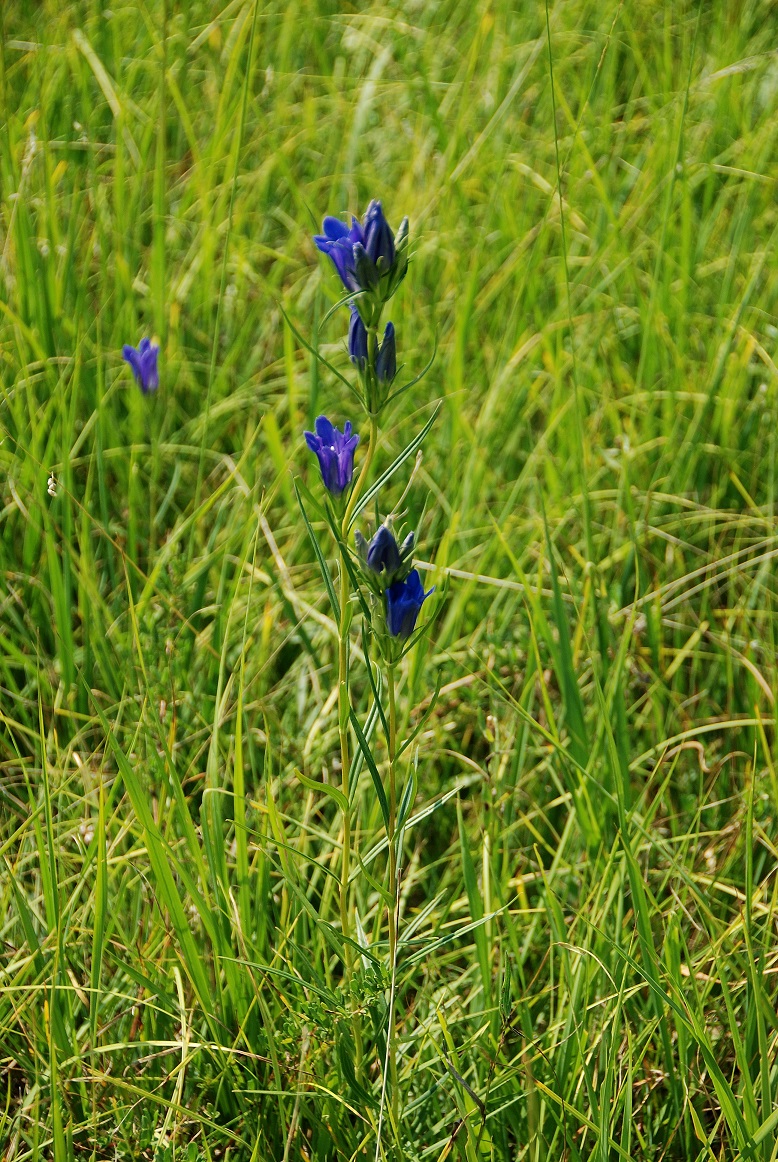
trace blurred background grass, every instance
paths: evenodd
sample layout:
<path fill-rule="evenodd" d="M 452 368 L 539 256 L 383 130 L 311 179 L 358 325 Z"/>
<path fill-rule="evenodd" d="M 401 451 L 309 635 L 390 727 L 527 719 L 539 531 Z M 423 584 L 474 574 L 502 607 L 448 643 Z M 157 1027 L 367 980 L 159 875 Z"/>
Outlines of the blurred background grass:
<path fill-rule="evenodd" d="M 357 421 L 352 399 L 284 327 L 281 309 L 345 371 L 344 312 L 322 322 L 339 289 L 310 240 L 324 213 L 358 212 L 379 196 L 393 225 L 410 216 L 413 260 L 392 309 L 401 361 L 415 374 L 438 346 L 432 372 L 392 410 L 379 463 L 385 465 L 445 401 L 403 507 L 446 601 L 429 650 L 415 651 L 402 681 L 403 717 L 412 723 L 442 675 L 443 693 L 419 742 L 417 812 L 436 804 L 406 835 L 400 1004 L 404 1131 L 407 1158 L 776 1159 L 775 722 L 776 151 L 778 96 L 775 5 L 769 1 L 553 3 L 449 0 L 340 6 L 322 1 L 122 4 L 5 2 L 0 59 L 0 470 L 0 917 L 0 1158 L 341 1159 L 375 1155 L 377 1072 L 355 1081 L 338 965 L 320 919 L 332 913 L 338 822 L 329 801 L 302 790 L 293 768 L 337 782 L 332 623 L 292 491 L 292 472 L 316 482 L 300 433 L 320 411 Z M 147 332 L 161 341 L 161 391 L 141 398 L 119 353 Z M 356 796 L 357 841 L 364 856 L 378 837 L 379 813 L 364 775 Z M 379 896 L 362 880 L 355 891 L 366 932 L 377 931 Z M 366 972 L 357 999 L 381 1026 L 382 983 Z"/>

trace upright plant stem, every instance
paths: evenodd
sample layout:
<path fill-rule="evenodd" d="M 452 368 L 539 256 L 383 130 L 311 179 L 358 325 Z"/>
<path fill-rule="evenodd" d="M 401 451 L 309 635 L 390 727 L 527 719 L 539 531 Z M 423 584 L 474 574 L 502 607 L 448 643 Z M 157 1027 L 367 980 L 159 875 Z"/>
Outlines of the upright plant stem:
<path fill-rule="evenodd" d="M 391 898 L 389 913 L 389 961 L 390 973 L 393 979 L 396 970 L 398 896 L 396 834 L 396 766 L 397 735 L 395 681 L 395 665 L 391 663 L 388 668 L 389 722 L 389 821 L 388 834 L 389 856 L 389 879 Z M 389 1059 L 392 1112 L 395 1129 L 399 1134 L 399 1094 L 397 1074 L 397 1047 L 395 1015 L 393 1005 L 390 1010 L 389 1039 Z"/>
<path fill-rule="evenodd" d="M 377 430 L 376 421 L 371 416 L 369 442 L 358 480 L 353 489 L 342 520 L 341 529 L 342 545 L 341 551 L 339 596 L 340 606 L 338 664 L 338 708 L 341 761 L 341 789 L 348 803 L 350 793 L 349 782 L 350 763 L 348 729 L 350 710 L 350 699 L 348 683 L 348 639 L 350 622 L 349 609 L 349 583 L 345 558 L 350 518 L 368 475 L 375 449 Z M 347 980 L 351 980 L 353 969 L 353 953 L 350 941 L 350 928 L 348 902 L 351 844 L 351 827 L 350 812 L 347 808 L 343 814 L 343 840 L 339 900 L 341 928 L 344 939 L 344 955 Z M 362 1049 L 359 1018 L 355 1014 L 353 1024 L 358 1077 L 361 1071 Z"/>
<path fill-rule="evenodd" d="M 342 791 L 348 801 L 349 795 L 349 772 L 350 766 L 348 728 L 350 701 L 348 686 L 348 607 L 349 595 L 348 576 L 342 559 L 340 569 L 340 609 L 338 671 L 338 691 L 339 729 L 342 775 Z M 349 938 L 348 894 L 351 836 L 350 813 L 347 808 L 343 814 L 343 837 L 340 891 L 340 911 L 341 927 L 344 937 Z M 353 959 L 351 946 L 347 938 L 344 948 L 347 976 L 351 976 Z"/>
<path fill-rule="evenodd" d="M 342 793 L 349 799 L 349 772 L 350 766 L 348 728 L 350 705 L 348 685 L 348 636 L 350 620 L 348 613 L 349 592 L 348 575 L 345 558 L 350 518 L 366 480 L 374 454 L 377 435 L 377 427 L 375 419 L 371 417 L 368 447 L 358 479 L 353 489 L 342 520 L 341 529 L 342 544 L 340 567 L 340 604 L 338 686 L 339 727 L 342 773 Z M 340 891 L 340 915 L 343 935 L 349 937 L 348 903 L 348 886 L 350 871 L 351 828 L 349 811 L 344 811 L 344 831 Z M 347 971 L 350 976 L 352 959 L 350 947 L 346 944 L 346 959 Z"/>

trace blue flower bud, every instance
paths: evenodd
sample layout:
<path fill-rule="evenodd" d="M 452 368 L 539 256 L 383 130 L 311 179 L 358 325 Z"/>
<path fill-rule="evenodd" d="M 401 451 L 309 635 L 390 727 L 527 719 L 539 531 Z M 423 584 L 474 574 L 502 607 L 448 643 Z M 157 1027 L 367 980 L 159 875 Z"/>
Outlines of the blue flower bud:
<path fill-rule="evenodd" d="M 334 427 L 327 417 L 319 416 L 315 423 L 316 434 L 306 431 L 304 434 L 308 447 L 317 455 L 324 485 L 333 496 L 339 497 L 352 482 L 355 450 L 359 442 L 359 435 L 351 436 L 352 426 L 350 422 L 345 423 L 343 433 Z"/>
<path fill-rule="evenodd" d="M 425 600 L 433 591 L 424 592 L 418 571 L 413 569 L 404 580 L 395 581 L 386 591 L 387 625 L 390 635 L 404 640 L 410 637 L 415 628 L 418 615 Z"/>
<path fill-rule="evenodd" d="M 369 205 L 363 221 L 364 245 L 367 252 L 373 263 L 383 271 L 388 270 L 393 264 L 395 257 L 395 248 L 394 235 L 385 218 L 380 201 L 372 200 Z"/>
<path fill-rule="evenodd" d="M 403 565 L 396 539 L 388 527 L 382 524 L 378 529 L 368 545 L 366 560 L 368 567 L 374 572 L 379 574 L 384 570 L 390 577 Z"/>
<path fill-rule="evenodd" d="M 349 329 L 348 348 L 351 361 L 361 370 L 366 366 L 368 358 L 368 337 L 366 328 L 355 306 L 351 303 L 351 316 Z"/>
<path fill-rule="evenodd" d="M 353 247 L 353 267 L 358 288 L 364 291 L 371 291 L 377 288 L 379 281 L 379 275 L 374 263 L 361 243 L 357 241 Z"/>
<path fill-rule="evenodd" d="M 159 346 L 152 343 L 146 336 L 141 340 L 137 349 L 129 345 L 123 346 L 122 353 L 124 360 L 128 362 L 135 378 L 144 394 L 156 391 L 159 385 L 158 369 L 157 365 Z"/>
<path fill-rule="evenodd" d="M 378 381 L 382 384 L 388 384 L 394 379 L 397 370 L 396 359 L 396 351 L 395 330 L 392 323 L 388 322 L 385 329 L 384 337 L 377 356 L 375 370 Z"/>

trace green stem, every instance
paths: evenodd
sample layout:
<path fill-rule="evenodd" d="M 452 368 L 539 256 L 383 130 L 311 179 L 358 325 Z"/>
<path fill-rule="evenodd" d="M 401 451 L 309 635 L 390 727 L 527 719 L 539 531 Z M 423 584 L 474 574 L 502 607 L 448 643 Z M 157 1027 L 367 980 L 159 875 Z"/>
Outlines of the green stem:
<path fill-rule="evenodd" d="M 340 568 L 340 604 L 338 685 L 339 727 L 342 773 L 342 791 L 348 801 L 350 790 L 348 783 L 350 766 L 348 728 L 350 701 L 348 686 L 348 608 L 349 596 L 348 573 L 345 559 L 350 517 L 368 474 L 374 453 L 377 434 L 375 421 L 371 419 L 371 423 L 368 447 L 357 482 L 352 490 L 341 524 L 342 545 Z M 342 930 L 345 936 L 349 936 L 348 907 L 348 886 L 350 870 L 351 829 L 349 811 L 344 811 L 344 833 L 340 890 L 340 911 Z M 350 976 L 352 957 L 350 947 L 346 945 L 347 972 Z"/>
<path fill-rule="evenodd" d="M 350 702 L 348 688 L 348 625 L 347 616 L 349 596 L 348 577 L 344 564 L 341 559 L 340 572 L 340 609 L 338 671 L 338 692 L 339 726 L 342 778 L 342 791 L 348 801 L 349 795 L 349 771 L 350 767 L 348 729 Z M 350 871 L 350 812 L 344 809 L 342 860 L 340 890 L 340 910 L 341 926 L 344 937 L 349 937 L 348 902 L 348 886 Z M 344 946 L 347 975 L 350 979 L 352 968 L 352 949 L 347 941 Z"/>
<path fill-rule="evenodd" d="M 341 534 L 343 542 L 347 543 L 350 519 L 367 478 L 374 454 L 377 441 L 377 420 L 371 415 L 368 447 L 357 482 L 352 491 L 343 518 L 341 526 Z"/>
<path fill-rule="evenodd" d="M 349 591 L 348 574 L 345 559 L 350 518 L 368 474 L 375 450 L 377 435 L 376 422 L 371 418 L 369 442 L 358 480 L 352 490 L 341 524 L 342 545 L 340 567 L 340 608 L 338 666 L 338 699 L 341 766 L 341 790 L 348 802 L 350 793 L 349 782 L 350 763 L 348 729 L 350 702 L 348 683 L 348 637 L 350 620 L 348 616 Z M 351 980 L 353 971 L 353 953 L 351 944 L 348 901 L 351 855 L 351 823 L 349 809 L 343 812 L 343 840 L 339 899 L 341 927 L 344 938 L 344 956 L 347 982 Z M 353 1023 L 358 1078 L 361 1072 L 362 1048 L 359 1018 L 355 1014 Z"/>
<path fill-rule="evenodd" d="M 396 971 L 398 907 L 399 899 L 397 876 L 396 817 L 397 798 L 396 793 L 396 774 L 397 726 L 395 684 L 395 664 L 390 664 L 388 668 L 389 728 L 388 748 L 389 752 L 389 820 L 388 835 L 389 857 L 389 882 L 392 901 L 389 911 L 389 968 L 393 981 Z M 395 1131 L 399 1136 L 399 1093 L 397 1073 L 397 1042 L 395 1013 L 393 1005 L 390 1010 L 389 1045 L 389 1060 L 392 1112 Z"/>

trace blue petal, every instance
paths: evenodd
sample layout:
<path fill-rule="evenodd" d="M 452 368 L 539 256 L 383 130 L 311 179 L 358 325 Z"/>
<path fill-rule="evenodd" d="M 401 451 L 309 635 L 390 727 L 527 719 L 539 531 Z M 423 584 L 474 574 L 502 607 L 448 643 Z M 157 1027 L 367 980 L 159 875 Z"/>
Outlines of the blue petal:
<path fill-rule="evenodd" d="M 159 351 L 158 346 L 149 343 L 141 354 L 141 386 L 144 393 L 157 390 L 159 382 L 157 362 Z M 143 347 L 143 340 L 140 345 Z"/>
<path fill-rule="evenodd" d="M 322 227 L 324 234 L 329 240 L 334 241 L 346 237 L 349 233 L 349 228 L 339 219 L 333 216 L 328 216 L 323 219 Z"/>
<path fill-rule="evenodd" d="M 129 364 L 136 379 L 140 382 L 141 378 L 141 374 L 140 357 L 138 351 L 130 345 L 124 345 L 122 349 L 122 354 L 125 361 Z"/>
<path fill-rule="evenodd" d="M 315 422 L 315 430 L 318 437 L 326 444 L 330 446 L 334 446 L 336 430 L 331 422 L 326 416 L 320 415 Z"/>
<path fill-rule="evenodd" d="M 421 606 L 426 596 L 424 592 L 419 573 L 415 568 L 408 575 L 405 582 L 407 596 L 412 600 Z"/>
<path fill-rule="evenodd" d="M 362 227 L 356 217 L 352 216 L 352 226 L 348 233 L 348 238 L 352 245 L 357 242 L 364 243 L 364 232 Z"/>
<path fill-rule="evenodd" d="M 343 490 L 339 483 L 339 466 L 338 459 L 333 449 L 326 447 L 322 447 L 317 453 L 321 469 L 323 482 L 326 488 L 335 495 L 339 495 Z"/>

